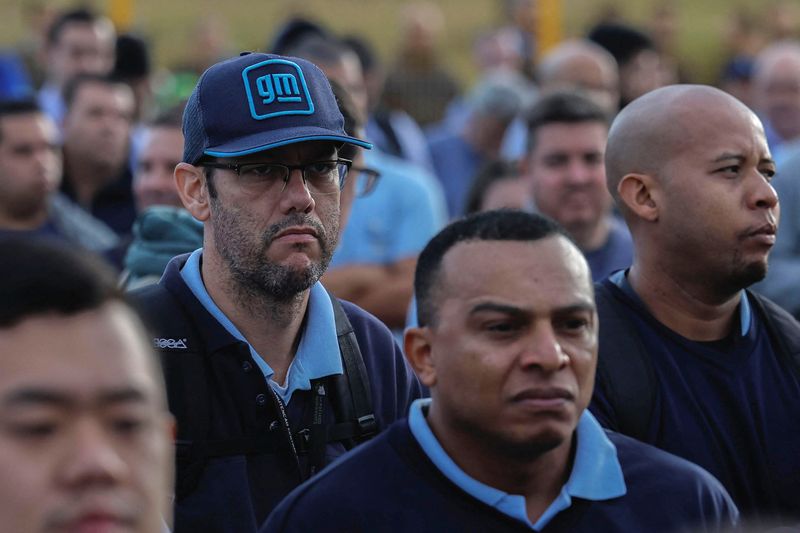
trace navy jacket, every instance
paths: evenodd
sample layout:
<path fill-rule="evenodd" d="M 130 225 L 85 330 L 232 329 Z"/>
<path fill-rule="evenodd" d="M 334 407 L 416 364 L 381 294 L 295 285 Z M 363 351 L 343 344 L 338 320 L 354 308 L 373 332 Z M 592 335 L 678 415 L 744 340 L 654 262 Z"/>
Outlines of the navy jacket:
<path fill-rule="evenodd" d="M 172 331 L 165 331 L 163 325 L 154 324 L 156 347 L 161 353 L 165 371 L 170 409 L 195 401 L 198 408 L 188 413 L 205 412 L 209 420 L 204 420 L 207 441 L 230 440 L 269 430 L 269 441 L 261 448 L 246 453 L 220 456 L 200 461 L 178 455 L 175 515 L 175 533 L 220 532 L 240 533 L 255 532 L 276 504 L 306 477 L 307 455 L 299 452 L 299 468 L 282 425 L 278 423 L 282 416 L 263 376 L 252 359 L 247 345 L 235 339 L 206 310 L 183 281 L 179 271 L 189 255 L 173 258 L 159 283 L 177 300 L 179 316 Z M 380 431 L 405 414 L 411 402 L 422 394 L 419 382 L 407 365 L 388 328 L 371 315 L 351 303 L 341 302 L 347 316 L 353 327 L 369 378 L 373 410 Z M 309 426 L 312 408 L 311 391 L 296 391 L 285 410 L 293 433 Z M 198 357 L 205 366 L 205 395 L 191 388 L 192 380 L 181 363 L 185 357 Z M 324 447 L 327 462 L 347 451 L 343 443 L 335 442 Z M 330 425 L 334 420 L 333 406 L 327 402 L 324 423 Z M 181 428 L 192 424 L 178 416 L 178 443 L 183 437 Z M 149 293 L 133 291 L 134 301 Z"/>
<path fill-rule="evenodd" d="M 445 477 L 429 459 L 410 431 L 407 421 L 400 421 L 374 440 L 364 445 L 291 493 L 273 512 L 260 533 L 325 532 L 530 532 L 528 527 L 474 498 Z M 592 501 L 574 498 L 570 507 L 556 515 L 541 532 L 597 533 L 614 532 L 698 532 L 725 531 L 733 525 L 737 513 L 732 502 L 717 480 L 698 467 L 681 459 L 619 434 L 607 432 L 617 449 L 627 489 L 625 496 L 603 501 Z"/>

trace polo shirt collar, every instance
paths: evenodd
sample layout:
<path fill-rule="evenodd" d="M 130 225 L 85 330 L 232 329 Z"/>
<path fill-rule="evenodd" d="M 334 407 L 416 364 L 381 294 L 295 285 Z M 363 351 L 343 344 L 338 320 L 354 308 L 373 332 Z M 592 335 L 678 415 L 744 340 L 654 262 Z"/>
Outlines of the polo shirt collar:
<path fill-rule="evenodd" d="M 201 273 L 202 247 L 191 254 L 180 272 L 181 276 L 191 291 L 207 311 L 235 338 L 247 344 L 253 359 L 261 370 L 265 378 L 284 402 L 288 404 L 294 391 L 299 390 L 310 390 L 312 381 L 326 376 L 343 373 L 343 369 L 339 349 L 333 307 L 329 294 L 318 281 L 310 289 L 306 320 L 297 351 L 289 369 L 285 386 L 281 386 L 272 379 L 274 372 L 225 314 L 219 308 L 206 290 Z"/>
<path fill-rule="evenodd" d="M 443 449 L 428 425 L 423 409 L 431 405 L 432 399 L 417 399 L 411 406 L 408 421 L 411 432 L 426 455 L 443 474 L 461 489 L 482 502 L 523 523 L 533 530 L 542 530 L 558 513 L 570 507 L 573 497 L 598 501 L 621 497 L 627 492 L 621 467 L 618 460 L 616 449 L 596 420 L 587 409 L 580 417 L 576 430 L 576 452 L 571 473 L 561 492 L 534 525 L 528 520 L 524 496 L 509 494 L 478 481 L 462 470 Z"/>

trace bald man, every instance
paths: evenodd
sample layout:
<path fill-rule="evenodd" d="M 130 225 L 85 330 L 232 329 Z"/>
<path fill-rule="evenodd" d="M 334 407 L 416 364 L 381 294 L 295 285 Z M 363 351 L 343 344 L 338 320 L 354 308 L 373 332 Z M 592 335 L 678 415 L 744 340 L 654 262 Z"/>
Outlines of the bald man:
<path fill-rule="evenodd" d="M 596 286 L 601 329 L 597 383 L 591 409 L 604 426 L 633 436 L 699 464 L 716 476 L 730 492 L 745 517 L 757 524 L 800 521 L 800 324 L 775 304 L 747 290 L 748 286 L 764 277 L 779 220 L 778 198 L 770 183 L 775 170 L 760 121 L 744 104 L 719 90 L 705 86 L 675 85 L 653 91 L 629 104 L 612 123 L 606 153 L 607 182 L 630 229 L 636 254 L 631 269 L 619 272 Z"/>
<path fill-rule="evenodd" d="M 800 41 L 783 41 L 769 46 L 759 53 L 755 64 L 754 81 L 754 101 L 757 111 L 764 119 L 767 126 L 768 140 L 775 157 L 780 166 L 788 158 L 788 154 L 795 150 L 800 150 Z"/>
<path fill-rule="evenodd" d="M 537 67 L 536 76 L 542 92 L 548 92 L 569 89 L 577 89 L 585 91 L 586 95 L 608 112 L 610 116 L 616 113 L 619 103 L 619 74 L 616 61 L 612 55 L 602 47 L 590 41 L 582 39 L 576 39 L 563 42 L 547 53 Z"/>

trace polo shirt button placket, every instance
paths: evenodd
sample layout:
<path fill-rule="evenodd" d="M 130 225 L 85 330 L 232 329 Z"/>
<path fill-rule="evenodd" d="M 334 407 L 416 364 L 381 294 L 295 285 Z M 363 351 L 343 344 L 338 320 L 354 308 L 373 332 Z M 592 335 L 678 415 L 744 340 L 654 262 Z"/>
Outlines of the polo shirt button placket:
<path fill-rule="evenodd" d="M 267 399 L 265 394 L 258 394 L 255 399 L 258 406 L 261 407 L 265 406 L 267 402 Z"/>

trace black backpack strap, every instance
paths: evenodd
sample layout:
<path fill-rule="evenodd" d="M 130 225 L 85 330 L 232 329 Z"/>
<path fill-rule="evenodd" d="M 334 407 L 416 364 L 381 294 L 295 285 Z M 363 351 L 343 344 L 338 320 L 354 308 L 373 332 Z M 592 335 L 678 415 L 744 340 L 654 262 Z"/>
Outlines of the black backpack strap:
<path fill-rule="evenodd" d="M 746 291 L 757 312 L 761 317 L 777 355 L 782 360 L 794 371 L 796 376 L 800 379 L 800 323 L 788 312 L 777 304 L 757 293 Z"/>
<path fill-rule="evenodd" d="M 376 434 L 378 429 L 372 405 L 369 379 L 362 355 L 352 326 L 341 304 L 335 296 L 329 295 L 333 306 L 338 342 L 343 363 L 344 374 L 349 390 L 343 390 L 342 384 L 337 387 L 339 401 L 346 403 L 346 396 L 351 398 L 353 409 L 353 416 L 338 419 L 350 421 L 341 423 L 329 428 L 328 435 L 329 440 L 341 440 L 352 437 L 357 441 L 363 441 Z M 339 406 L 339 411 L 347 411 L 349 406 Z"/>
<path fill-rule="evenodd" d="M 655 387 L 657 386 L 652 361 L 633 324 L 625 315 L 629 308 L 623 308 L 610 288 L 602 284 L 596 284 L 596 302 L 603 342 L 600 348 L 597 369 L 598 381 L 602 382 L 612 404 L 619 428 L 613 428 L 625 434 L 641 440 L 645 439 L 651 416 L 655 408 Z"/>
<path fill-rule="evenodd" d="M 208 441 L 211 411 L 209 388 L 209 369 L 205 352 L 200 348 L 196 327 L 189 314 L 174 295 L 160 284 L 154 284 L 133 291 L 130 295 L 133 304 L 141 313 L 146 324 L 154 336 L 153 343 L 159 353 L 167 387 L 170 410 L 179 422 L 176 440 L 176 461 L 181 473 L 177 480 L 176 499 L 180 500 L 193 491 L 203 471 L 207 458 L 225 454 L 227 450 L 240 447 L 247 448 L 245 444 Z"/>

